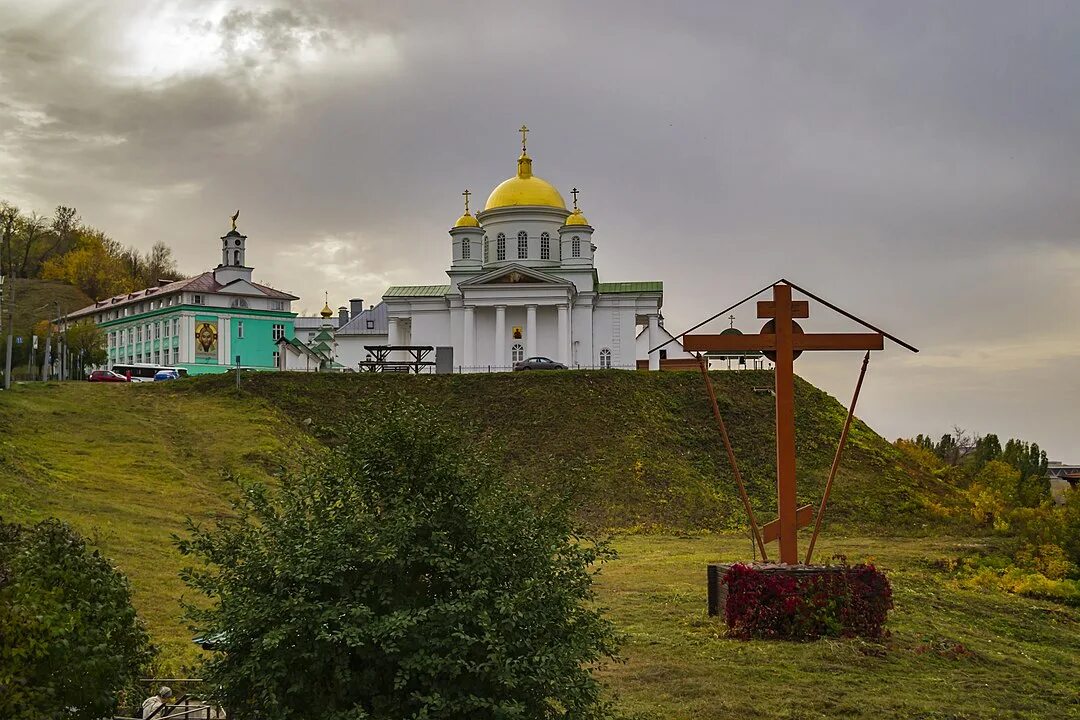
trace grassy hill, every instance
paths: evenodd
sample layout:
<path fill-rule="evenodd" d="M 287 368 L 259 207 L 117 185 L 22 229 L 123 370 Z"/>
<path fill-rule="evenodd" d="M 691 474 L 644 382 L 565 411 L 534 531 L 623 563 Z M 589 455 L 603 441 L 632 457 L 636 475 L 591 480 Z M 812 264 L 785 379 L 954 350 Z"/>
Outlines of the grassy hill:
<path fill-rule="evenodd" d="M 721 623 L 705 616 L 704 567 L 708 561 L 746 559 L 751 551 L 744 532 L 707 532 L 736 528 L 743 522 L 698 374 L 689 373 L 629 373 L 612 371 L 486 376 L 422 377 L 247 374 L 237 395 L 231 377 L 221 376 L 154 385 L 26 384 L 0 395 L 0 514 L 23 521 L 54 515 L 73 523 L 132 579 L 136 607 L 162 650 L 157 675 L 181 677 L 198 654 L 181 619 L 181 561 L 170 538 L 183 530 L 185 516 L 210 523 L 227 511 L 233 489 L 222 472 L 263 480 L 307 450 L 343 441 L 363 442 L 363 426 L 372 411 L 401 400 L 419 400 L 475 441 L 490 445 L 523 490 L 536 496 L 571 495 L 586 522 L 624 531 L 615 543 L 622 556 L 599 575 L 599 600 L 625 636 L 624 660 L 602 674 L 625 718 L 950 718 L 1079 716 L 1075 679 L 1080 670 L 1080 609 L 968 587 L 943 570 L 957 557 L 996 552 L 992 538 L 949 538 L 925 507 L 950 501 L 950 490 L 905 464 L 891 446 L 859 422 L 836 489 L 834 513 L 819 546 L 824 557 L 842 551 L 854 561 L 872 557 L 892 578 L 896 603 L 886 644 L 828 640 L 811 643 L 743 642 L 725 638 Z M 771 383 L 769 373 L 716 373 L 715 380 L 759 518 L 773 518 L 772 396 L 754 391 Z M 844 416 L 844 407 L 808 384 L 798 383 L 798 423 L 802 500 L 816 502 Z"/>
<path fill-rule="evenodd" d="M 363 422 L 374 409 L 402 401 L 418 401 L 493 449 L 522 490 L 538 498 L 569 497 L 590 526 L 627 531 L 711 531 L 743 527 L 744 521 L 698 374 L 691 373 L 632 373 L 609 371 L 459 376 L 245 374 L 239 396 L 232 376 L 213 376 L 166 384 L 96 385 L 85 383 L 26 384 L 0 396 L 0 513 L 23 521 L 53 515 L 66 519 L 88 535 L 134 579 L 138 608 L 155 628 L 171 662 L 194 657 L 178 611 L 180 561 L 170 541 L 187 516 L 210 521 L 227 510 L 232 489 L 221 473 L 265 480 L 301 449 L 346 441 L 363 443 Z M 904 465 L 899 453 L 862 423 L 856 423 L 834 496 L 831 526 L 888 528 L 889 533 L 907 533 L 929 522 L 924 506 L 949 494 L 936 480 Z M 775 517 L 771 395 L 754 392 L 772 381 L 768 372 L 716 373 L 717 389 L 757 514 L 763 520 Z M 846 411 L 837 402 L 805 382 L 798 383 L 801 500 L 817 502 Z"/>
<path fill-rule="evenodd" d="M 43 320 L 57 317 L 57 303 L 61 313 L 73 311 L 94 303 L 93 299 L 74 286 L 60 281 L 16 278 L 12 280 L 15 294 L 14 325 L 16 332 L 26 335 L 30 333 L 34 325 Z"/>

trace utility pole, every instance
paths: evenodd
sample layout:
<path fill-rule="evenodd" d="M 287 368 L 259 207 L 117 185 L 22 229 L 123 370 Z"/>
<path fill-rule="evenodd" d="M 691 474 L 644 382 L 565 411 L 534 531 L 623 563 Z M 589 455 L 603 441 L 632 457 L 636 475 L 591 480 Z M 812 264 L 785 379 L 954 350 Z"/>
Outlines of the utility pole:
<path fill-rule="evenodd" d="M 13 341 L 13 308 L 15 295 L 14 286 L 14 279 L 12 278 L 6 294 L 7 298 L 7 317 L 8 329 L 6 349 L 4 380 L 4 389 L 9 390 L 11 386 L 12 363 Z M 7 246 L 9 276 L 11 268 L 11 240 L 9 237 Z"/>

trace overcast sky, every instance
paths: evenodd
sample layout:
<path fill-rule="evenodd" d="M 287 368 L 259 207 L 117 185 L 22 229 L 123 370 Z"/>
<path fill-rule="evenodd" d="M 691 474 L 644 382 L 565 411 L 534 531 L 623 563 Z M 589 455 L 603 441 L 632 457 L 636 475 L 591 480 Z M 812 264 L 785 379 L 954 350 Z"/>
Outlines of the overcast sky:
<path fill-rule="evenodd" d="M 446 231 L 460 213 L 462 188 L 482 198 L 515 170 L 519 125 L 528 123 L 535 172 L 567 192 L 575 185 L 595 233 L 601 280 L 664 280 L 666 325 L 674 333 L 783 275 L 921 347 L 917 356 L 892 346 L 872 361 L 859 414 L 886 437 L 942 432 L 953 426 L 1039 441 L 1054 459 L 1080 463 L 1076 416 L 1080 389 L 1080 9 L 1076 2 L 566 2 L 216 2 L 0 0 L 0 198 L 45 213 L 61 202 L 123 243 L 146 248 L 159 239 L 173 246 L 183 271 L 197 273 L 219 262 L 218 239 L 237 207 L 257 280 L 298 293 L 300 309 L 318 310 L 325 289 L 335 307 L 356 296 L 375 302 L 389 283 L 443 283 L 451 249 Z M 799 359 L 796 370 L 847 403 L 861 362 L 856 352 Z M 814 306 L 807 329 L 848 329 Z M 737 314 L 737 325 L 750 332 L 760 326 L 750 307 Z"/>

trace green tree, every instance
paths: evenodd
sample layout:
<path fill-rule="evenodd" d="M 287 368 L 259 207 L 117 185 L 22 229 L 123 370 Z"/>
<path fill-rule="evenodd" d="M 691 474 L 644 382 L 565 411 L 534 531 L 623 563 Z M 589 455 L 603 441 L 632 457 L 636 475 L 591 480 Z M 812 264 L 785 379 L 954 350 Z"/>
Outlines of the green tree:
<path fill-rule="evenodd" d="M 76 531 L 56 520 L 47 520 L 30 527 L 0 522 L 0 717 L 39 720 L 62 718 L 94 720 L 115 712 L 120 695 L 131 688 L 152 657 L 152 648 L 131 604 L 128 581 L 99 552 L 90 550 Z"/>
<path fill-rule="evenodd" d="M 209 609 L 189 608 L 197 631 L 221 643 L 205 671 L 210 684 L 221 688 L 223 703 L 238 720 L 457 718 L 596 718 L 606 713 L 592 667 L 615 654 L 614 626 L 592 606 L 595 566 L 612 555 L 606 544 L 577 537 L 565 511 L 539 512 L 506 486 L 484 453 L 469 449 L 473 438 L 448 433 L 423 407 L 399 406 L 344 435 L 358 440 L 310 461 L 306 470 L 284 481 L 276 493 L 261 484 L 245 488 L 234 517 L 211 529 L 190 526 L 191 538 L 180 542 L 181 553 L 204 560 L 202 569 L 185 571 L 185 581 L 214 600 Z"/>
<path fill-rule="evenodd" d="M 99 326 L 92 322 L 80 322 L 69 327 L 66 332 L 66 340 L 68 348 L 80 369 L 98 365 L 103 365 L 107 360 L 106 336 Z"/>
<path fill-rule="evenodd" d="M 70 252 L 51 259 L 44 264 L 42 275 L 45 279 L 57 279 L 76 286 L 96 301 L 134 289 L 134 283 L 120 256 L 122 250 L 117 243 L 98 231 L 82 230 L 75 246 Z"/>

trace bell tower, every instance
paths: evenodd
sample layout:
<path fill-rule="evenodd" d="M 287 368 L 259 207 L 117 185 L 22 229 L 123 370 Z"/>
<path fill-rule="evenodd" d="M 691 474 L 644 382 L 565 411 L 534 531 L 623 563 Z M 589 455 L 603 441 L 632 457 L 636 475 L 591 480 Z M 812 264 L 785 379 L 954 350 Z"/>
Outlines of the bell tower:
<path fill-rule="evenodd" d="M 246 266 L 246 243 L 247 237 L 237 230 L 236 223 L 240 211 L 231 216 L 232 224 L 230 231 L 221 237 L 222 245 L 222 262 L 215 270 L 215 279 L 223 285 L 237 279 L 243 279 L 250 282 L 253 268 Z"/>

